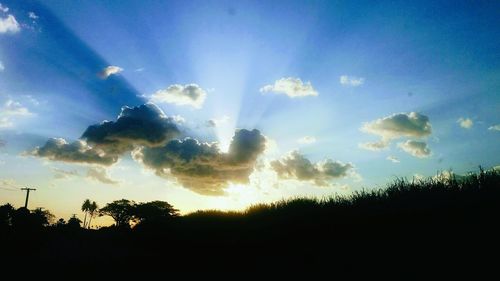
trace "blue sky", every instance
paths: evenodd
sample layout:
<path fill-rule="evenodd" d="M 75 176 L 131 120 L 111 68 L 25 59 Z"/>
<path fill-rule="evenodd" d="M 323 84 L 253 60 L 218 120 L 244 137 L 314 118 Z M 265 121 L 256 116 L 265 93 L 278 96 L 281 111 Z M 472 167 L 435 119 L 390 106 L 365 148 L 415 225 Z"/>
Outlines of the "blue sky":
<path fill-rule="evenodd" d="M 382 185 L 396 176 L 433 175 L 442 170 L 451 169 L 458 173 L 476 170 L 478 165 L 492 167 L 499 164 L 500 112 L 500 36 L 499 3 L 492 1 L 419 1 L 415 3 L 392 1 L 185 1 L 45 1 L 1 1 L 0 14 L 0 106 L 0 165 L 1 201 L 22 204 L 23 194 L 6 189 L 28 185 L 38 187 L 33 199 L 34 206 L 45 206 L 61 216 L 77 213 L 80 202 L 89 196 L 101 204 L 123 197 L 139 201 L 159 199 L 168 201 L 185 212 L 201 208 L 239 209 L 254 203 L 270 201 L 297 195 L 320 196 Z M 192 186 L 186 188 L 186 174 L 158 175 L 158 168 L 131 156 L 132 148 L 119 155 L 119 161 L 108 167 L 33 153 L 35 147 L 43 147 L 50 138 L 63 138 L 69 143 L 81 138 L 87 127 L 105 120 L 116 121 L 122 106 L 139 106 L 151 101 L 168 116 L 182 117 L 182 135 L 203 142 L 218 142 L 224 156 L 236 129 L 258 130 L 266 139 L 266 150 L 259 153 L 244 176 L 252 180 L 244 184 L 235 179 L 217 178 L 222 193 L 216 196 L 203 194 Z M 365 143 L 380 143 L 377 151 L 366 149 Z M 142 142 L 135 138 L 134 149 L 141 149 Z M 327 170 L 327 158 L 336 170 Z M 100 145 L 84 138 L 92 148 Z"/>

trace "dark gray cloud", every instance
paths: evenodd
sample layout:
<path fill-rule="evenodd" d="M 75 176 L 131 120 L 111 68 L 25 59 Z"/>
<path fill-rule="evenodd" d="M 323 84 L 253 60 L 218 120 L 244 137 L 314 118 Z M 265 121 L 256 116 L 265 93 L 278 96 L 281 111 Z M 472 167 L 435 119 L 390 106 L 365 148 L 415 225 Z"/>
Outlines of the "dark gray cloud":
<path fill-rule="evenodd" d="M 123 107 L 121 112 L 116 121 L 105 121 L 100 124 L 90 126 L 86 129 L 81 138 L 86 140 L 88 144 L 96 147 L 113 154 L 121 154 L 132 149 L 136 146 L 143 146 L 152 147 L 161 146 L 180 135 L 180 132 L 173 117 L 168 117 L 154 104 L 150 103 L 135 107 Z"/>
<path fill-rule="evenodd" d="M 197 193 L 205 195 L 220 195 L 224 194 L 224 188 L 230 183 L 248 183 L 248 177 L 253 172 L 257 157 L 265 150 L 265 137 L 257 130 L 250 131 L 243 129 L 236 132 L 230 145 L 228 153 L 221 152 L 216 143 L 202 143 L 194 139 L 188 138 L 181 140 L 173 140 L 163 147 L 149 148 L 145 147 L 135 150 L 133 155 L 136 160 L 142 163 L 147 167 L 153 169 L 158 176 L 169 178 L 175 177 L 177 181 L 185 187 Z"/>
<path fill-rule="evenodd" d="M 118 160 L 118 155 L 114 154 L 107 154 L 105 151 L 91 147 L 83 140 L 78 140 L 72 143 L 69 143 L 65 140 L 61 138 L 51 138 L 43 146 L 37 147 L 28 154 L 35 156 L 50 159 L 48 160 L 61 161 L 75 163 L 84 163 L 105 165 L 108 166 L 117 162 Z"/>
<path fill-rule="evenodd" d="M 351 164 L 334 161 L 330 159 L 317 163 L 313 163 L 303 155 L 296 151 L 292 151 L 290 154 L 279 160 L 272 161 L 271 166 L 276 172 L 280 178 L 287 179 L 291 179 L 303 181 L 312 181 L 316 184 L 321 186 L 328 185 L 333 179 L 340 178 L 347 176 L 353 167 Z"/>
<path fill-rule="evenodd" d="M 161 146 L 179 135 L 180 131 L 174 118 L 168 117 L 155 105 L 151 103 L 135 107 L 123 107 L 116 121 L 105 121 L 100 124 L 89 126 L 83 134 L 80 140 L 70 143 L 61 138 L 48 140 L 44 146 L 38 147 L 29 154 L 36 156 L 47 158 L 51 160 L 79 163 L 110 165 L 116 163 L 122 154 L 133 149 L 138 146 L 156 147 Z"/>

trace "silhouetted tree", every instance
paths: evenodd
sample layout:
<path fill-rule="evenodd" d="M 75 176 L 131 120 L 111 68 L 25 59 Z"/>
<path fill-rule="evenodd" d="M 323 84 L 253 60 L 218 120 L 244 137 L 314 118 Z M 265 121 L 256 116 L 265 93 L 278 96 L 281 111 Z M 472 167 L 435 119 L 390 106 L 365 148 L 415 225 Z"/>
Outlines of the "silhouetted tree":
<path fill-rule="evenodd" d="M 67 226 L 74 229 L 82 227 L 79 225 L 83 222 L 78 218 L 76 217 L 76 213 L 75 215 L 74 213 L 68 221 Z"/>
<path fill-rule="evenodd" d="M 65 227 L 66 225 L 66 221 L 62 218 L 61 218 L 56 222 L 55 226 L 59 228 L 61 227 Z"/>
<path fill-rule="evenodd" d="M 135 202 L 124 199 L 120 199 L 122 200 L 117 200 L 107 204 L 102 208 L 100 209 L 99 214 L 100 216 L 107 215 L 112 217 L 115 221 L 117 227 L 129 227 L 129 222 L 133 219 L 134 215 L 135 207 Z"/>
<path fill-rule="evenodd" d="M 166 222 L 170 220 L 175 217 L 179 216 L 179 211 L 167 202 L 163 201 L 151 201 L 153 202 L 141 203 L 137 204 L 135 209 L 134 216 L 140 223 L 159 223 Z"/>
<path fill-rule="evenodd" d="M 50 211 L 41 208 L 37 208 L 31 212 L 26 208 L 22 207 L 13 212 L 12 221 L 12 226 L 18 229 L 25 229 L 23 230 L 38 228 L 49 225 L 54 219 L 54 215 L 50 213 Z"/>
<path fill-rule="evenodd" d="M 81 209 L 84 213 L 85 214 L 84 217 L 83 226 L 85 229 L 86 225 L 86 221 L 87 215 L 91 206 L 91 203 L 89 199 L 86 199 L 83 203 L 81 207 Z"/>
<path fill-rule="evenodd" d="M 49 211 L 42 208 L 37 208 L 31 212 L 31 217 L 34 225 L 37 225 L 46 226 L 52 223 L 53 221 L 55 216 Z"/>
<path fill-rule="evenodd" d="M 92 218 L 96 216 L 98 212 L 98 208 L 99 209 L 97 204 L 94 200 L 90 205 L 88 209 L 89 217 L 89 221 L 87 226 L 90 230 Z"/>
<path fill-rule="evenodd" d="M 0 206 L 0 228 L 8 227 L 11 226 L 12 222 L 12 217 L 15 210 L 13 206 L 8 203 L 7 204 Z"/>

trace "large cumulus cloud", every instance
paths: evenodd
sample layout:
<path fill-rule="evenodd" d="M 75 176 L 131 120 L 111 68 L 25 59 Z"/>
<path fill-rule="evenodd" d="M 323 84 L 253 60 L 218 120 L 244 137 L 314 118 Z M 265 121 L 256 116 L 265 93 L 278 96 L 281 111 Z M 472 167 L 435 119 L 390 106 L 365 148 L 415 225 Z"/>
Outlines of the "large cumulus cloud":
<path fill-rule="evenodd" d="M 147 104 L 135 107 L 123 107 L 116 121 L 105 121 L 100 124 L 89 126 L 83 134 L 80 140 L 70 143 L 65 140 L 60 138 L 49 139 L 44 146 L 35 148 L 30 155 L 47 158 L 51 160 L 78 163 L 109 165 L 116 163 L 122 154 L 133 149 L 138 146 L 144 146 L 153 147 L 160 146 L 165 144 L 179 135 L 180 131 L 174 119 L 166 116 L 155 104 Z"/>
<path fill-rule="evenodd" d="M 135 107 L 123 107 L 116 121 L 105 121 L 100 124 L 90 126 L 86 129 L 81 138 L 86 140 L 89 144 L 102 149 L 109 153 L 118 154 L 131 150 L 137 145 L 151 147 L 160 146 L 177 137 L 181 133 L 173 117 L 168 117 L 154 104 L 149 103 Z"/>
<path fill-rule="evenodd" d="M 351 164 L 328 159 L 317 163 L 313 163 L 303 155 L 297 151 L 293 151 L 280 160 L 271 161 L 271 166 L 281 179 L 291 179 L 303 181 L 312 181 L 318 185 L 326 185 L 334 179 L 347 176 L 353 167 Z"/>
<path fill-rule="evenodd" d="M 162 147 L 151 148 L 143 147 L 134 151 L 133 158 L 142 163 L 147 167 L 154 170 L 158 176 L 169 178 L 173 177 L 185 187 L 197 193 L 205 195 L 220 195 L 224 194 L 224 188 L 230 183 L 248 183 L 248 177 L 253 172 L 257 157 L 265 150 L 265 137 L 257 130 L 250 131 L 244 129 L 236 131 L 227 153 L 222 153 L 216 143 L 203 143 L 191 138 L 187 138 L 183 140 L 173 140 Z"/>

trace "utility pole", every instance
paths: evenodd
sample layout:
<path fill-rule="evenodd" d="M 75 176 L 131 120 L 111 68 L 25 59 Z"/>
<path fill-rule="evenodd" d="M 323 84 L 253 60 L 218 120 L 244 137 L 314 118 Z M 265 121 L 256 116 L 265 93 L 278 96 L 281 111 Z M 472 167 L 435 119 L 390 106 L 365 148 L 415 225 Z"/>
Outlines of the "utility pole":
<path fill-rule="evenodd" d="M 21 190 L 25 190 L 28 192 L 26 193 L 25 206 L 23 207 L 27 208 L 28 204 L 29 194 L 31 190 L 35 191 L 37 189 L 31 188 L 21 188 Z"/>

